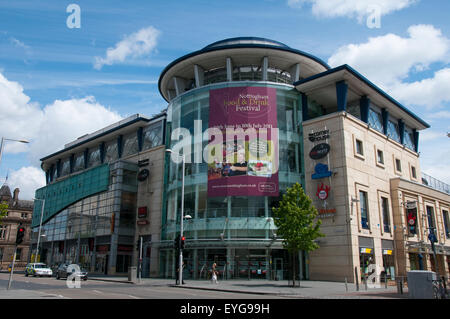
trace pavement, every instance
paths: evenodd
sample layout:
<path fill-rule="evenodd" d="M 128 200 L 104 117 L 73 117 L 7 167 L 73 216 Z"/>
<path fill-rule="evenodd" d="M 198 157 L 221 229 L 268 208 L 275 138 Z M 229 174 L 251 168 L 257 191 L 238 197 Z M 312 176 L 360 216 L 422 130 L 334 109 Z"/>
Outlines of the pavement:
<path fill-rule="evenodd" d="M 168 286 L 180 289 L 197 289 L 238 293 L 281 296 L 297 298 L 320 299 L 408 299 L 408 292 L 407 288 L 403 288 L 403 294 L 398 294 L 396 286 L 388 286 L 386 289 L 383 283 L 380 287 L 366 289 L 364 285 L 360 285 L 358 291 L 355 284 L 347 284 L 340 282 L 314 281 L 301 281 L 299 286 L 293 287 L 289 285 L 288 281 L 250 280 L 222 280 L 217 284 L 204 280 L 186 280 L 184 285 L 175 285 L 175 279 L 146 278 L 138 279 L 135 281 L 129 281 L 127 277 L 122 277 L 98 276 L 92 275 L 88 280 L 94 280 L 114 282 L 144 286 Z"/>

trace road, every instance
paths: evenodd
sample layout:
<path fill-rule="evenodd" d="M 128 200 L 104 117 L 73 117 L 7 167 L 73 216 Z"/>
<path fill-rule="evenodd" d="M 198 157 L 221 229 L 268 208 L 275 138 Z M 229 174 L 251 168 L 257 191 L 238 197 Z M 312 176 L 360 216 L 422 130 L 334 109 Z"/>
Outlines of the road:
<path fill-rule="evenodd" d="M 122 283 L 106 282 L 94 280 L 81 281 L 81 288 L 68 288 L 66 284 L 66 280 L 56 280 L 55 277 L 26 277 L 22 274 L 14 274 L 11 291 L 20 290 L 34 292 L 45 293 L 44 297 L 67 299 L 284 299 L 280 296 L 258 295 L 252 294 L 217 291 L 212 291 L 197 289 L 187 289 L 162 285 L 157 286 L 155 285 L 150 286 Z M 8 284 L 9 274 L 5 273 L 0 273 L 0 289 L 6 289 Z"/>

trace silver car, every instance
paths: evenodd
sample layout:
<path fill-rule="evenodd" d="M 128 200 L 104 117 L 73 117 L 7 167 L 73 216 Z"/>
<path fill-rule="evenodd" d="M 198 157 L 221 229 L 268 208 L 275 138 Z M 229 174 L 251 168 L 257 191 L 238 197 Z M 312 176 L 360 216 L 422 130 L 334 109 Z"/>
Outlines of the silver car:
<path fill-rule="evenodd" d="M 25 272 L 25 276 L 27 276 L 31 275 L 36 277 L 37 276 L 41 277 L 44 276 L 52 277 L 53 272 L 52 271 L 46 264 L 42 263 L 31 263 L 26 266 Z"/>

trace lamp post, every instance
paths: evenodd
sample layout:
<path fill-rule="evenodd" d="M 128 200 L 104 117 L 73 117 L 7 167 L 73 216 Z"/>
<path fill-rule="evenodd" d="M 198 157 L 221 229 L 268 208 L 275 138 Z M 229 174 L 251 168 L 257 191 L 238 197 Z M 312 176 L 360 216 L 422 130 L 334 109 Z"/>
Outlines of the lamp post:
<path fill-rule="evenodd" d="M 41 200 L 43 202 L 42 204 L 40 220 L 39 229 L 37 244 L 35 258 L 34 262 L 36 263 L 37 261 L 37 256 L 39 252 L 39 245 L 41 236 L 41 232 L 43 216 L 44 209 L 45 203 L 45 199 L 33 199 L 36 200 Z"/>
<path fill-rule="evenodd" d="M 183 235 L 183 231 L 184 209 L 184 186 L 185 164 L 185 156 L 183 153 L 182 155 L 175 153 L 170 149 L 166 149 L 166 152 L 173 154 L 175 154 L 180 157 L 181 156 L 182 158 L 182 185 L 181 204 L 181 208 L 180 229 L 180 242 Z M 179 285 L 182 285 L 183 279 L 182 281 L 183 260 L 183 250 L 180 246 L 179 263 L 179 268 L 178 266 L 179 274 Z"/>
<path fill-rule="evenodd" d="M 13 141 L 23 143 L 29 143 L 29 141 L 23 140 L 19 140 L 6 138 L 2 137 L 1 139 L 0 146 L 0 164 L 1 162 L 3 151 L 4 145 L 6 142 L 7 141 Z"/>

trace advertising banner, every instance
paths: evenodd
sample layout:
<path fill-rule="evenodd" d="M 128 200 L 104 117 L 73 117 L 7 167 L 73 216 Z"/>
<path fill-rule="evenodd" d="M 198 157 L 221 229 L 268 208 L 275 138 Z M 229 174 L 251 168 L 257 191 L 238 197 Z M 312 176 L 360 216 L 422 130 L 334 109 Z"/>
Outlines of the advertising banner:
<path fill-rule="evenodd" d="M 210 93 L 209 129 L 208 196 L 212 197 L 223 196 L 278 196 L 279 189 L 278 182 L 278 138 L 276 92 L 276 88 L 258 87 L 236 87 L 211 90 Z"/>

